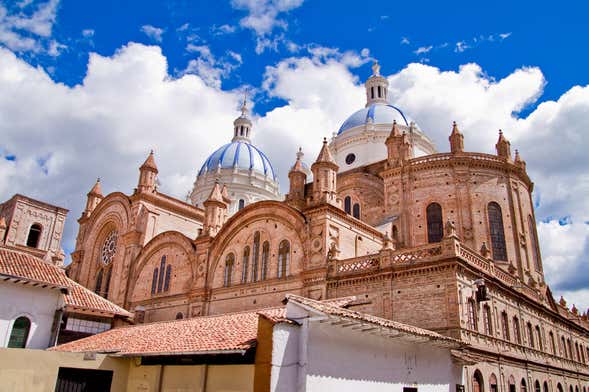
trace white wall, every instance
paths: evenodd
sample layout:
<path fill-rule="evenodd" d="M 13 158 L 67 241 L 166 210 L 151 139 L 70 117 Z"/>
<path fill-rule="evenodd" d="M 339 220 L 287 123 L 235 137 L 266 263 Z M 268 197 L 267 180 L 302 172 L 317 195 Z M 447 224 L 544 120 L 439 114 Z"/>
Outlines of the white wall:
<path fill-rule="evenodd" d="M 462 384 L 462 376 L 461 367 L 453 363 L 449 349 L 435 347 L 430 343 L 411 343 L 401 339 L 392 339 L 325 323 L 320 323 L 308 314 L 304 315 L 300 308 L 294 309 L 290 302 L 287 306 L 287 314 L 290 319 L 294 318 L 301 323 L 301 327 L 290 324 L 278 324 L 274 327 L 271 384 L 271 391 L 373 391 L 402 392 L 404 387 L 417 387 L 419 392 L 454 392 L 457 384 Z"/>
<path fill-rule="evenodd" d="M 48 347 L 51 334 L 51 330 L 56 310 L 61 307 L 62 296 L 59 290 L 36 287 L 8 282 L 1 281 L 0 284 L 0 347 L 7 347 L 10 337 L 14 320 L 21 316 L 27 316 L 31 321 L 31 327 L 28 338 L 26 348 L 39 349 L 44 349 Z"/>

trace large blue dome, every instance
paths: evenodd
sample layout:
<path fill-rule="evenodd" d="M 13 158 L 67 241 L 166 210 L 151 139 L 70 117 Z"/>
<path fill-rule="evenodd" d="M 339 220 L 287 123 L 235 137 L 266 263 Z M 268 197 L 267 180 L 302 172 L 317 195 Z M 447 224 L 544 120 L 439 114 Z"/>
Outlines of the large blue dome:
<path fill-rule="evenodd" d="M 394 120 L 401 125 L 409 126 L 409 121 L 400 109 L 392 105 L 375 103 L 365 108 L 359 110 L 353 114 L 343 123 L 338 132 L 338 135 L 349 129 L 371 122 L 375 124 L 392 124 Z"/>
<path fill-rule="evenodd" d="M 211 154 L 204 163 L 199 172 L 199 176 L 209 172 L 214 172 L 218 167 L 223 168 L 235 168 L 248 170 L 252 170 L 276 180 L 276 174 L 269 160 L 263 152 L 247 141 L 234 141 L 221 147 Z"/>

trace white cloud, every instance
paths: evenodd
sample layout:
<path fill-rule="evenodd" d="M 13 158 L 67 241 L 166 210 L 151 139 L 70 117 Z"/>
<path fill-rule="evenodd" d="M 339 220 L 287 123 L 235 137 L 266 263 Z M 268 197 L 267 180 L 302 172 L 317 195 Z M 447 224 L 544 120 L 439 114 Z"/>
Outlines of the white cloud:
<path fill-rule="evenodd" d="M 211 31 L 213 35 L 222 35 L 234 33 L 236 31 L 236 27 L 228 24 L 224 24 L 220 26 L 214 25 L 211 27 Z"/>
<path fill-rule="evenodd" d="M 211 149 L 229 140 L 232 130 L 232 121 L 237 115 L 241 94 L 223 91 L 206 85 L 200 77 L 188 74 L 176 79 L 168 73 L 166 59 L 159 48 L 130 43 L 109 58 L 91 53 L 86 76 L 80 85 L 69 87 L 55 82 L 41 69 L 29 65 L 5 49 L 0 49 L 0 125 L 0 200 L 5 200 L 17 191 L 70 209 L 64 240 L 65 247 L 71 250 L 74 244 L 76 223 L 85 202 L 85 195 L 97 177 L 101 177 L 105 193 L 117 190 L 131 193 L 136 184 L 138 168 L 151 148 L 155 149 L 163 191 L 182 197 L 192 185 L 198 168 Z M 7 155 L 15 155 L 15 161 L 5 159 Z"/>
<path fill-rule="evenodd" d="M 499 36 L 502 40 L 506 39 L 512 35 L 512 33 L 510 32 L 506 33 L 503 33 L 499 34 Z"/>
<path fill-rule="evenodd" d="M 410 40 L 406 37 L 402 37 L 400 43 L 402 45 L 408 45 L 410 44 Z"/>
<path fill-rule="evenodd" d="M 31 52 L 36 53 L 48 50 L 51 50 L 51 42 L 56 42 L 48 40 L 52 34 L 52 29 L 56 19 L 59 0 L 48 0 L 47 2 L 39 4 L 32 13 L 26 11 L 31 3 L 30 1 L 23 1 L 18 4 L 20 11 L 10 13 L 0 0 L 0 44 L 16 52 Z"/>
<path fill-rule="evenodd" d="M 93 29 L 85 29 L 83 30 L 82 31 L 82 35 L 86 38 L 90 38 L 94 37 L 95 33 L 95 30 Z"/>
<path fill-rule="evenodd" d="M 207 85 L 220 88 L 222 79 L 227 77 L 237 68 L 241 65 L 243 61 L 241 55 L 232 51 L 227 51 L 227 56 L 217 59 L 212 53 L 209 47 L 205 45 L 201 45 L 187 44 L 186 50 L 192 53 L 196 53 L 200 56 L 189 61 L 184 73 L 192 73 L 200 76 Z"/>
<path fill-rule="evenodd" d="M 165 30 L 151 25 L 143 25 L 140 30 L 150 38 L 156 42 L 162 42 L 163 36 L 165 32 Z"/>
<path fill-rule="evenodd" d="M 286 21 L 280 18 L 280 15 L 297 8 L 301 6 L 304 0 L 232 0 L 231 3 L 234 8 L 247 11 L 249 14 L 240 20 L 240 25 L 245 28 L 251 29 L 259 36 L 263 36 L 269 34 L 276 28 L 286 29 L 288 25 Z"/>
<path fill-rule="evenodd" d="M 468 45 L 465 41 L 458 41 L 460 42 L 456 42 L 454 51 L 460 53 L 465 51 L 465 50 L 470 48 L 472 46 Z"/>
<path fill-rule="evenodd" d="M 433 47 L 432 45 L 428 46 L 420 47 L 413 52 L 418 55 L 427 53 L 431 51 Z"/>

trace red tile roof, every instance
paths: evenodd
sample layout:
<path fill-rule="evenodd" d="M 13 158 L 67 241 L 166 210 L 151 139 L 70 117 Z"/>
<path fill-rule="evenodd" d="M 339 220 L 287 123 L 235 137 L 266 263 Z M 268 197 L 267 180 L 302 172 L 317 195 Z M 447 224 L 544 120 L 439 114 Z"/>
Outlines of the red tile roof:
<path fill-rule="evenodd" d="M 52 348 L 51 350 L 79 352 L 108 352 L 126 356 L 137 356 L 187 354 L 221 353 L 242 352 L 254 346 L 257 334 L 258 318 L 256 311 L 244 312 L 169 321 L 117 328 L 92 336 Z"/>
<path fill-rule="evenodd" d="M 85 288 L 66 276 L 64 270 L 29 254 L 4 247 L 0 247 L 0 278 L 11 279 L 28 282 L 33 284 L 49 286 L 53 288 L 62 288 L 67 289 L 68 293 L 64 297 L 66 306 L 73 310 L 84 310 L 128 317 L 133 316 L 129 312 L 100 296 Z"/>

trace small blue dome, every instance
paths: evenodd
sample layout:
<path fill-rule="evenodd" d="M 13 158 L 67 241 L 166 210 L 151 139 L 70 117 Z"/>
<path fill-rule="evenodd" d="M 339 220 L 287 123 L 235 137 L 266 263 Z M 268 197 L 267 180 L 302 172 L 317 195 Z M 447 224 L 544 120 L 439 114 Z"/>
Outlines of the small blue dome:
<path fill-rule="evenodd" d="M 368 123 L 370 121 L 375 124 L 392 124 L 395 119 L 401 125 L 409 126 L 408 120 L 400 109 L 391 105 L 375 103 L 354 113 L 343 123 L 338 132 L 338 136 L 347 130 Z"/>
<path fill-rule="evenodd" d="M 221 147 L 211 154 L 204 163 L 199 172 L 199 176 L 209 172 L 214 172 L 218 167 L 223 168 L 235 168 L 249 170 L 251 169 L 269 177 L 276 181 L 276 174 L 269 160 L 263 152 L 250 143 L 245 141 L 234 141 Z"/>

